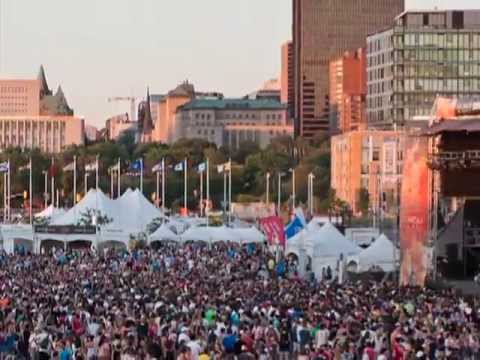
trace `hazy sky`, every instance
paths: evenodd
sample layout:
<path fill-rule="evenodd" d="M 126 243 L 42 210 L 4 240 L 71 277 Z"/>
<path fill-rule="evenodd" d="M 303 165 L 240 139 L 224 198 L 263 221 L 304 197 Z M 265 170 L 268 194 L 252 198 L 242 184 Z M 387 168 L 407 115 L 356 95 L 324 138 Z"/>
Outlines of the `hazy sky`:
<path fill-rule="evenodd" d="M 291 37 L 291 0 L 82 0 L 1 0 L 1 72 L 9 76 L 29 77 L 36 76 L 40 64 L 44 63 L 50 87 L 56 88 L 60 82 L 72 107 L 90 123 L 101 126 L 109 115 L 129 110 L 128 104 L 108 104 L 108 96 L 144 96 L 146 85 L 150 86 L 152 93 L 163 93 L 187 78 L 200 90 L 220 91 L 229 96 L 241 96 L 255 89 L 266 80 L 277 76 L 280 68 L 280 44 Z M 425 8 L 434 6 L 443 7 L 480 8 L 479 0 L 408 0 L 407 7 Z"/>

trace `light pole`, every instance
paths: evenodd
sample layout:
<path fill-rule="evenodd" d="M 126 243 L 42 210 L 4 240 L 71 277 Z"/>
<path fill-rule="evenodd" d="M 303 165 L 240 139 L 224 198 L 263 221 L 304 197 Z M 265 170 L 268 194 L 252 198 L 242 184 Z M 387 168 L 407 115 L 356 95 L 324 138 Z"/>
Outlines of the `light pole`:
<path fill-rule="evenodd" d="M 44 181 L 45 185 L 44 194 L 44 207 L 47 208 L 48 204 L 48 198 L 47 200 L 48 194 L 48 172 L 49 171 L 45 170 L 41 172 L 44 174 Z"/>
<path fill-rule="evenodd" d="M 308 176 L 308 193 L 309 207 L 310 215 L 313 216 L 314 201 L 313 186 L 313 181 L 315 178 L 314 174 L 312 173 L 311 172 Z"/>
<path fill-rule="evenodd" d="M 292 174 L 292 211 L 295 211 L 295 205 L 296 191 L 295 174 L 295 169 L 293 168 L 291 168 L 290 171 Z"/>
<path fill-rule="evenodd" d="M 266 205 L 267 209 L 269 205 L 269 201 L 270 183 L 270 172 L 267 172 L 266 175 Z"/>
<path fill-rule="evenodd" d="M 277 205 L 277 214 L 280 215 L 281 207 L 281 180 L 282 178 L 285 174 L 282 172 L 281 171 L 278 175 L 278 195 L 277 200 L 278 204 Z"/>

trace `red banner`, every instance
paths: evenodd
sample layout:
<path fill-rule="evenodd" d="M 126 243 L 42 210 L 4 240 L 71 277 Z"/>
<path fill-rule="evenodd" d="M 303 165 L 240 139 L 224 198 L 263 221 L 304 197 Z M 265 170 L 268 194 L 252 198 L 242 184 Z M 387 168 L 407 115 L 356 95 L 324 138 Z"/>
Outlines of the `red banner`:
<path fill-rule="evenodd" d="M 281 218 L 276 216 L 270 216 L 260 220 L 260 224 L 267 237 L 269 245 L 277 245 L 285 248 L 285 241 L 284 226 L 283 222 Z"/>
<path fill-rule="evenodd" d="M 400 228 L 401 264 L 400 280 L 402 285 L 409 285 L 424 286 L 427 272 L 427 257 L 426 246 L 429 230 L 429 200 L 430 196 L 429 177 L 429 170 L 427 165 L 428 145 L 428 138 L 410 137 L 406 139 L 405 148 L 405 155 L 403 165 L 403 170 L 401 194 Z"/>

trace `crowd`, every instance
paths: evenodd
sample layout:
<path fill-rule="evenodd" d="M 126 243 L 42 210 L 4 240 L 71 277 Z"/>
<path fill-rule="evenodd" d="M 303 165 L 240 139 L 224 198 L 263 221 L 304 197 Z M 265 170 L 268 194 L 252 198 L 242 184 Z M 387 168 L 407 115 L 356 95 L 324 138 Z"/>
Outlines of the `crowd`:
<path fill-rule="evenodd" d="M 198 243 L 180 247 L 164 246 L 160 249 L 101 253 L 89 252 L 73 252 L 44 255 L 0 255 L 0 358 L 77 360 L 144 359 L 200 360 L 217 359 L 323 359 L 327 360 L 474 359 L 479 358 L 479 309 L 476 304 L 449 291 L 442 292 L 409 288 L 400 289 L 389 283 L 344 283 L 299 278 L 291 262 L 276 259 L 264 249 L 231 245 L 202 246 Z"/>

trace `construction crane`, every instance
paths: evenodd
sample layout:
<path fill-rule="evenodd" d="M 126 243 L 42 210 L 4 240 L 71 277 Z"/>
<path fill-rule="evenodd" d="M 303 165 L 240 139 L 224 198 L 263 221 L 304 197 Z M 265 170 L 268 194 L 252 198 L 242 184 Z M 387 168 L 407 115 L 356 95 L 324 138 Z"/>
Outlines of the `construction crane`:
<path fill-rule="evenodd" d="M 137 98 L 135 97 L 110 97 L 109 99 L 108 97 L 108 102 L 112 102 L 129 101 L 131 109 L 130 110 L 130 121 L 136 121 L 136 102 Z"/>

